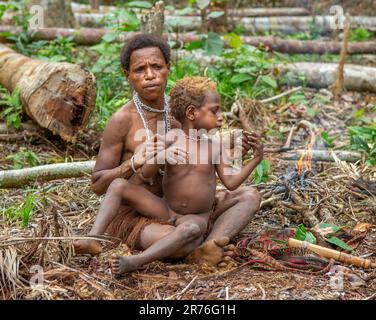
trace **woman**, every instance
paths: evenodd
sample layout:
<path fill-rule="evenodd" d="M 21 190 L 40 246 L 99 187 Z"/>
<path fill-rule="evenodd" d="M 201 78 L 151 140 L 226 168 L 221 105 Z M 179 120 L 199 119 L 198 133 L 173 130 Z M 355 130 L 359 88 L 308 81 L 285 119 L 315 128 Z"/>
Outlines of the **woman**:
<path fill-rule="evenodd" d="M 105 194 L 110 184 L 113 192 L 121 192 L 124 184 L 145 162 L 150 157 L 163 147 L 156 136 L 157 128 L 157 122 L 163 122 L 165 131 L 178 124 L 170 119 L 167 100 L 164 93 L 170 69 L 170 48 L 166 42 L 152 35 L 140 34 L 130 39 L 123 48 L 121 52 L 121 64 L 127 79 L 135 93 L 132 99 L 111 117 L 104 131 L 101 145 L 92 177 L 92 190 L 99 195 Z M 190 261 L 215 265 L 223 265 L 229 259 L 225 257 L 231 254 L 231 248 L 227 245 L 230 239 L 236 235 L 250 222 L 260 203 L 260 197 L 257 191 L 251 187 L 243 187 L 233 191 L 222 191 L 217 193 L 217 212 L 219 216 L 215 221 L 207 238 L 202 244 L 192 244 L 193 251 L 190 255 Z M 175 227 L 167 223 L 163 223 L 143 217 L 130 207 L 123 207 L 119 212 L 113 211 L 111 215 L 103 215 L 99 214 L 88 236 L 102 235 L 106 231 L 113 236 L 122 238 L 129 247 L 145 249 L 172 232 Z M 99 242 L 95 240 L 79 240 L 74 243 L 76 253 L 100 254 L 101 250 Z M 144 184 L 145 188 L 160 196 L 161 192 L 162 175 L 160 173 L 152 185 Z M 139 137 L 140 128 L 147 133 L 148 140 L 144 143 Z M 251 148 L 244 137 L 243 144 L 243 155 Z"/>

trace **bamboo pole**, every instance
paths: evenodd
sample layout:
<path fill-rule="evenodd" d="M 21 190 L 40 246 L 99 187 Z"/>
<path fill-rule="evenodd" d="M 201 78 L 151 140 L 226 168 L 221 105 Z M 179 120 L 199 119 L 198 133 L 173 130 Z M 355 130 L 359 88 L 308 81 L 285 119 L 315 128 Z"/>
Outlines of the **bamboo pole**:
<path fill-rule="evenodd" d="M 361 153 L 354 151 L 339 151 L 333 151 L 333 152 L 341 161 L 352 162 L 356 162 L 362 159 Z M 312 160 L 315 161 L 320 161 L 333 162 L 335 161 L 332 155 L 332 151 L 322 150 L 312 150 Z M 286 152 L 286 153 L 282 155 L 282 159 L 285 160 L 299 160 L 302 155 L 307 151 L 305 150 L 294 150 L 296 151 Z"/>
<path fill-rule="evenodd" d="M 335 250 L 313 244 L 304 241 L 296 240 L 298 239 L 289 238 L 288 243 L 288 247 L 299 248 L 306 248 L 312 251 L 321 256 L 348 264 L 352 265 L 366 269 L 371 268 L 376 268 L 376 263 L 371 262 L 369 259 L 364 259 L 359 257 Z"/>

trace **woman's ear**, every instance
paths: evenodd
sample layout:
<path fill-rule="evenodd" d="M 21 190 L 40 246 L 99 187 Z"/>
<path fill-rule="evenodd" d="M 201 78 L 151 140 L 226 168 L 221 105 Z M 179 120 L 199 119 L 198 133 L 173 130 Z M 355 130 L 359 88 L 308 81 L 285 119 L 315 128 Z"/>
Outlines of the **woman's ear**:
<path fill-rule="evenodd" d="M 195 114 L 194 114 L 196 110 L 196 107 L 192 105 L 190 105 L 186 108 L 185 113 L 185 115 L 187 119 L 193 121 L 195 118 Z"/>
<path fill-rule="evenodd" d="M 128 70 L 122 69 L 125 76 L 128 81 L 129 81 L 128 77 L 129 79 L 129 74 L 130 74 Z"/>

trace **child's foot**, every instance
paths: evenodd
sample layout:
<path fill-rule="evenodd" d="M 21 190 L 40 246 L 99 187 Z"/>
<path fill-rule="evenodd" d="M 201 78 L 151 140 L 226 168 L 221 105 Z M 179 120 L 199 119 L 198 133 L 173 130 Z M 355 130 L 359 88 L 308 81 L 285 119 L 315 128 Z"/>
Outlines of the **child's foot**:
<path fill-rule="evenodd" d="M 74 250 L 75 254 L 83 254 L 98 255 L 102 252 L 102 248 L 99 242 L 95 240 L 88 239 L 84 239 L 82 240 L 78 240 L 73 242 Z"/>
<path fill-rule="evenodd" d="M 140 266 L 132 261 L 133 260 L 131 256 L 125 256 L 113 255 L 111 258 L 111 269 L 114 276 L 117 277 L 125 273 L 130 272 L 137 270 Z"/>
<path fill-rule="evenodd" d="M 220 238 L 207 241 L 200 246 L 194 250 L 186 257 L 186 261 L 191 263 L 202 264 L 208 264 L 214 266 L 225 267 L 231 259 L 231 256 L 235 253 L 232 251 L 236 248 L 232 245 L 228 245 L 229 241 L 229 237 L 220 237 Z"/>

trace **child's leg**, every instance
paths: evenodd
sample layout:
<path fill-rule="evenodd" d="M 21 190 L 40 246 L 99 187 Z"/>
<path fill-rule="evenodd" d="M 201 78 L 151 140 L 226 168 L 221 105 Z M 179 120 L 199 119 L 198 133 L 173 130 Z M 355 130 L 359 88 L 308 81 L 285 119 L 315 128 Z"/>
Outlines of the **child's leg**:
<path fill-rule="evenodd" d="M 163 199 L 156 196 L 141 186 L 130 183 L 124 179 L 115 179 L 110 185 L 106 194 L 102 202 L 95 221 L 89 235 L 102 235 L 116 215 L 117 215 L 122 204 L 124 202 L 139 211 L 147 217 L 168 220 L 169 214 L 168 208 Z M 98 241 L 92 240 L 79 240 L 74 243 L 75 251 L 77 253 L 99 254 L 102 251 Z"/>
<path fill-rule="evenodd" d="M 169 257 L 175 257 L 177 252 L 188 246 L 193 242 L 202 241 L 202 235 L 203 237 L 202 228 L 195 222 L 184 221 L 186 222 L 179 224 L 177 227 L 169 226 L 172 231 L 159 240 L 150 245 L 146 250 L 139 254 L 130 256 L 113 256 L 111 263 L 114 275 L 120 275 L 124 273 L 133 271 L 150 262 Z M 194 245 L 198 246 L 198 242 Z"/>

